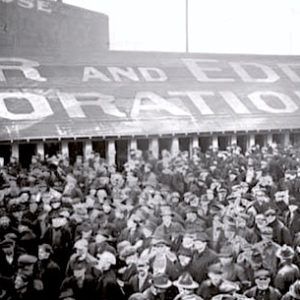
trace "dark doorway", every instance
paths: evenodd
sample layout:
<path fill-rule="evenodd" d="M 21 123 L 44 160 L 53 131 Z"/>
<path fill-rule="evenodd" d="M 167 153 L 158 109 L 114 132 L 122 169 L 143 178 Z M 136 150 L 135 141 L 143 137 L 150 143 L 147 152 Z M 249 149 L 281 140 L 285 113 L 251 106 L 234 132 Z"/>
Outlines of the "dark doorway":
<path fill-rule="evenodd" d="M 68 145 L 69 150 L 69 154 L 70 164 L 74 164 L 75 161 L 77 156 L 83 156 L 83 142 L 69 142 Z"/>
<path fill-rule="evenodd" d="M 273 142 L 279 145 L 283 145 L 284 143 L 284 134 L 273 134 Z"/>
<path fill-rule="evenodd" d="M 28 168 L 31 163 L 31 159 L 36 153 L 36 144 L 19 144 L 19 161 L 22 167 L 24 168 Z"/>
<path fill-rule="evenodd" d="M 11 145 L 7 145 L 9 144 L 5 145 L 0 145 L 0 158 L 1 156 L 4 160 L 4 161 L 5 166 L 8 162 L 9 163 L 11 155 Z"/>
<path fill-rule="evenodd" d="M 45 157 L 51 157 L 55 155 L 55 156 L 59 154 L 61 150 L 60 143 L 56 142 L 52 142 L 50 143 L 45 143 L 44 145 Z"/>
<path fill-rule="evenodd" d="M 259 134 L 257 135 L 255 135 L 255 145 L 259 145 L 261 147 L 265 146 L 265 135 Z"/>
<path fill-rule="evenodd" d="M 237 146 L 238 146 L 242 149 L 242 153 L 245 153 L 247 149 L 247 135 L 238 135 L 237 138 Z"/>
<path fill-rule="evenodd" d="M 200 147 L 202 152 L 205 153 L 209 148 L 212 144 L 212 137 L 210 136 L 203 136 L 199 138 L 199 147 Z"/>
<path fill-rule="evenodd" d="M 116 146 L 116 160 L 117 170 L 121 172 L 124 168 L 124 164 L 128 161 L 128 141 L 126 140 L 118 140 L 115 142 Z"/>
<path fill-rule="evenodd" d="M 97 153 L 99 153 L 101 158 L 106 159 L 106 142 L 104 141 L 93 141 L 92 144 L 93 150 Z"/>
<path fill-rule="evenodd" d="M 222 151 L 226 150 L 226 149 L 229 144 L 229 137 L 227 136 L 218 136 L 218 140 L 219 150 L 224 150 Z"/>
<path fill-rule="evenodd" d="M 190 138 L 184 137 L 180 138 L 179 139 L 179 147 L 180 151 L 188 151 L 189 153 L 190 147 Z"/>
<path fill-rule="evenodd" d="M 163 138 L 159 139 L 159 154 L 161 159 L 161 154 L 162 150 L 166 150 L 170 152 L 171 150 L 172 139 L 170 138 Z"/>

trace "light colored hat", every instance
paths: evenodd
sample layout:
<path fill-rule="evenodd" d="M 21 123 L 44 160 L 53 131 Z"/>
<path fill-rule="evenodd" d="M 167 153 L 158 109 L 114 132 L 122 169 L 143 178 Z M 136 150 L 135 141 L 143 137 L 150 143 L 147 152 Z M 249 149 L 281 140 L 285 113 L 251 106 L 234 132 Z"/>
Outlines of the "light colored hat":
<path fill-rule="evenodd" d="M 199 287 L 199 284 L 193 280 L 192 276 L 187 272 L 186 272 L 180 276 L 177 281 L 176 281 L 172 284 L 179 288 L 191 289 L 195 289 Z"/>

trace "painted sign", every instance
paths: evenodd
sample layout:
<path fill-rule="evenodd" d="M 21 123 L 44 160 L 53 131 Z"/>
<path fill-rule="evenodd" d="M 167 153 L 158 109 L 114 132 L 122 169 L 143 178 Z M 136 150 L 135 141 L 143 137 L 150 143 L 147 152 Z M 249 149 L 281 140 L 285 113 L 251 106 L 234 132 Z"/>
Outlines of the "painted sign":
<path fill-rule="evenodd" d="M 54 2 L 57 2 L 54 0 L 0 0 L 0 2 L 4 3 L 9 4 L 11 3 L 16 5 L 19 7 L 27 9 L 35 9 L 38 11 L 46 12 L 47 13 L 51 13 L 52 11 L 52 6 Z"/>
<path fill-rule="evenodd" d="M 26 58 L 0 58 L 0 140 L 69 137 L 110 136 L 211 132 L 283 129 L 300 128 L 300 59 L 296 57 L 255 56 L 189 55 L 123 53 L 113 52 L 93 61 L 85 62 L 40 61 Z"/>

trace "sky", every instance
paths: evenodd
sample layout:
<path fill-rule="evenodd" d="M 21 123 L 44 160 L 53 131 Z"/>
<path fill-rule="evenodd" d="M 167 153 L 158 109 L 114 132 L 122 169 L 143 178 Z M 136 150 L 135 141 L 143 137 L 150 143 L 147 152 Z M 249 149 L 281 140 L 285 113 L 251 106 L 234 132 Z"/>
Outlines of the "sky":
<path fill-rule="evenodd" d="M 300 55 L 300 0 L 64 0 L 67 3 L 107 14 L 109 18 L 110 38 L 110 50 L 159 51 L 186 52 L 186 28 L 185 15 L 186 1 L 189 5 L 188 14 L 188 52 L 214 53 L 274 54 Z"/>

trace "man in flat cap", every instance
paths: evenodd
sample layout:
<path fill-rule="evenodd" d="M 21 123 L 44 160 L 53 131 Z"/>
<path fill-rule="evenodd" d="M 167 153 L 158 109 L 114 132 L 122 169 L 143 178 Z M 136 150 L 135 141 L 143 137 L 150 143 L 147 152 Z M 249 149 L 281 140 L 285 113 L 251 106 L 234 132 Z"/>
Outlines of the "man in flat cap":
<path fill-rule="evenodd" d="M 52 247 L 48 244 L 41 244 L 38 248 L 38 260 L 37 264 L 38 274 L 43 283 L 45 295 L 45 300 L 57 299 L 59 294 L 59 289 L 62 282 L 62 275 L 61 270 L 57 263 L 54 262 L 51 257 L 53 253 Z"/>
<path fill-rule="evenodd" d="M 271 280 L 271 276 L 269 271 L 265 269 L 260 269 L 254 273 L 255 282 L 255 286 L 251 288 L 244 293 L 244 295 L 250 298 L 252 297 L 257 300 L 280 300 L 281 298 L 281 294 L 278 289 L 274 288 L 275 287 L 270 286 Z"/>

